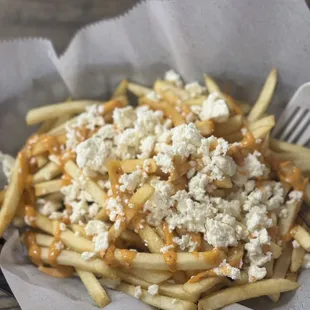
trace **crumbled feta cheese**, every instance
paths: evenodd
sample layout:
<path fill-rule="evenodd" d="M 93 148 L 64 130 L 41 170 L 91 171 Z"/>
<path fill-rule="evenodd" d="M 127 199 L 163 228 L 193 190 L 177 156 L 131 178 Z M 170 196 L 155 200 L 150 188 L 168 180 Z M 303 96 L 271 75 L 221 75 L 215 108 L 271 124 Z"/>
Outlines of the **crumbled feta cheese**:
<path fill-rule="evenodd" d="M 95 135 L 81 143 L 77 146 L 76 151 L 77 154 L 76 161 L 79 168 L 84 168 L 86 167 L 93 171 L 97 172 L 105 173 L 106 170 L 105 165 L 107 161 L 115 158 L 112 142 L 108 140 L 104 140 L 99 137 Z"/>
<path fill-rule="evenodd" d="M 113 124 L 106 124 L 100 128 L 96 134 L 96 136 L 100 137 L 100 138 L 105 140 L 106 139 L 113 139 L 117 132 Z"/>
<path fill-rule="evenodd" d="M 110 198 L 107 203 L 107 207 L 106 208 L 109 212 L 109 216 L 110 220 L 114 222 L 116 219 L 116 218 L 118 215 L 123 216 L 124 214 L 124 212 L 123 207 L 121 203 L 116 200 L 118 199 Z"/>
<path fill-rule="evenodd" d="M 253 231 L 256 229 L 263 227 L 268 228 L 272 226 L 273 225 L 272 220 L 268 216 L 267 212 L 266 207 L 262 206 L 256 206 L 252 207 L 246 215 L 245 217 L 246 219 L 246 225 L 249 231 Z"/>
<path fill-rule="evenodd" d="M 138 158 L 143 158 L 141 159 L 150 158 L 154 148 L 156 141 L 156 137 L 154 136 L 149 136 L 145 138 L 144 138 L 141 140 L 140 149 L 141 154 L 138 155 Z"/>
<path fill-rule="evenodd" d="M 7 154 L 5 154 L 0 151 L 0 162 L 2 165 L 3 172 L 8 181 L 11 175 L 12 170 L 15 162 L 15 159 L 11 156 Z"/>
<path fill-rule="evenodd" d="M 84 200 L 80 200 L 82 201 L 75 201 L 70 204 L 72 208 L 72 213 L 70 216 L 70 222 L 73 223 L 77 223 L 81 220 L 84 215 L 86 215 L 88 209 L 88 205 L 86 201 Z"/>
<path fill-rule="evenodd" d="M 161 98 L 161 96 L 155 92 L 154 91 L 150 91 L 150 92 L 146 94 L 146 98 L 153 101 L 158 102 Z"/>
<path fill-rule="evenodd" d="M 140 286 L 136 286 L 135 288 L 134 295 L 135 298 L 140 299 L 140 298 L 142 294 L 142 290 Z"/>
<path fill-rule="evenodd" d="M 98 204 L 97 203 L 93 203 L 89 206 L 88 210 L 88 214 L 89 218 L 94 218 L 98 213 L 100 208 Z"/>
<path fill-rule="evenodd" d="M 166 253 L 169 252 L 169 251 L 174 249 L 174 245 L 168 245 L 163 247 L 160 249 L 161 254 L 162 253 Z"/>
<path fill-rule="evenodd" d="M 169 183 L 165 181 L 151 180 L 151 186 L 153 186 L 155 190 L 153 194 L 148 201 L 144 204 L 144 210 L 147 214 L 147 222 L 151 225 L 155 226 L 159 226 L 164 217 L 168 215 L 168 210 L 170 207 L 171 196 L 173 195 L 174 190 L 173 186 Z"/>
<path fill-rule="evenodd" d="M 100 127 L 104 125 L 104 118 L 101 116 L 102 110 L 99 105 L 94 104 L 86 107 L 86 112 L 80 114 L 77 118 L 76 124 L 73 125 L 73 127 L 81 127 L 85 126 L 87 128 L 91 130 L 93 130 L 98 126 Z"/>
<path fill-rule="evenodd" d="M 151 285 L 148 287 L 148 293 L 153 296 L 158 294 L 159 292 L 159 286 L 155 284 Z"/>
<path fill-rule="evenodd" d="M 194 177 L 190 179 L 189 184 L 189 193 L 195 200 L 202 201 L 205 199 L 206 193 L 206 188 L 208 183 L 208 179 L 206 174 L 203 174 L 199 172 Z"/>
<path fill-rule="evenodd" d="M 64 244 L 60 241 L 59 241 L 55 243 L 54 246 L 56 250 L 60 250 L 59 251 L 64 249 Z"/>
<path fill-rule="evenodd" d="M 67 226 L 65 225 L 67 224 L 62 223 L 61 222 L 59 227 L 61 231 L 65 231 Z"/>
<path fill-rule="evenodd" d="M 187 252 L 191 252 L 195 251 L 195 250 L 198 245 L 198 243 L 193 241 L 190 235 L 186 234 L 187 235 L 182 235 L 182 237 L 174 237 L 173 240 L 174 243 L 177 244 L 182 251 L 187 250 L 189 251 Z"/>
<path fill-rule="evenodd" d="M 119 189 L 123 192 L 128 191 L 126 192 L 132 193 L 142 184 L 145 182 L 148 176 L 147 173 L 142 170 L 136 170 L 129 174 L 125 173 L 119 178 L 120 185 Z"/>
<path fill-rule="evenodd" d="M 126 128 L 133 127 L 137 117 L 134 108 L 131 106 L 127 106 L 123 108 L 118 108 L 114 109 L 113 113 L 113 117 L 114 123 L 119 129 L 123 130 Z"/>
<path fill-rule="evenodd" d="M 49 215 L 49 219 L 54 220 L 58 220 L 62 219 L 63 215 L 63 213 L 61 212 L 53 212 Z"/>
<path fill-rule="evenodd" d="M 173 161 L 173 156 L 167 155 L 168 154 L 159 153 L 158 155 L 154 156 L 155 161 L 157 165 L 164 173 L 168 173 L 172 170 L 174 166 Z"/>
<path fill-rule="evenodd" d="M 229 109 L 224 99 L 222 99 L 218 93 L 211 93 L 208 97 L 203 103 L 202 107 L 202 111 L 199 117 L 203 120 L 213 119 L 215 122 L 222 123 L 226 121 L 229 117 L 230 113 L 229 114 Z"/>
<path fill-rule="evenodd" d="M 212 271 L 216 273 L 217 275 L 222 276 L 228 277 L 234 280 L 239 279 L 241 278 L 241 274 L 239 269 L 231 266 L 225 259 L 217 268 L 213 268 Z"/>
<path fill-rule="evenodd" d="M 254 178 L 263 176 L 268 170 L 266 166 L 259 161 L 258 157 L 262 156 L 261 155 L 259 152 L 255 151 L 252 155 L 251 153 L 245 158 L 244 162 L 245 168 L 248 172 L 249 174 L 249 178 Z"/>
<path fill-rule="evenodd" d="M 109 228 L 105 223 L 99 220 L 90 220 L 87 224 L 84 229 L 87 236 L 97 235 L 98 234 L 102 232 L 106 232 Z"/>
<path fill-rule="evenodd" d="M 109 243 L 108 232 L 100 232 L 98 235 L 93 238 L 93 242 L 95 243 L 94 250 L 96 252 L 98 252 L 103 251 L 108 249 L 109 245 Z"/>
<path fill-rule="evenodd" d="M 186 84 L 184 88 L 187 90 L 192 98 L 196 97 L 200 95 L 205 91 L 205 87 L 203 87 L 197 82 L 192 82 L 187 84 Z"/>
<path fill-rule="evenodd" d="M 255 282 L 262 279 L 266 276 L 267 272 L 265 267 L 261 267 L 261 268 L 255 265 L 250 265 L 248 272 L 249 282 Z"/>
<path fill-rule="evenodd" d="M 84 252 L 81 254 L 81 258 L 86 261 L 87 261 L 93 258 L 96 254 L 97 253 L 91 252 Z"/>
<path fill-rule="evenodd" d="M 45 216 L 49 216 L 54 212 L 55 212 L 60 209 L 62 205 L 61 203 L 57 201 L 51 200 L 45 201 L 44 199 L 43 205 L 38 203 L 38 209 L 39 213 Z"/>
<path fill-rule="evenodd" d="M 170 70 L 165 73 L 165 80 L 170 81 L 168 82 L 173 82 L 175 85 L 179 87 L 182 86 L 183 83 L 179 74 L 177 74 L 174 70 Z"/>
<path fill-rule="evenodd" d="M 300 244 L 295 240 L 293 240 L 292 243 L 293 248 L 300 248 Z"/>
<path fill-rule="evenodd" d="M 303 196 L 303 192 L 301 191 L 294 190 L 292 191 L 288 194 L 289 201 L 288 199 L 287 204 L 295 203 L 301 201 L 301 200 Z"/>
<path fill-rule="evenodd" d="M 267 252 L 265 255 L 263 252 L 259 238 L 255 238 L 257 239 L 250 239 L 248 243 L 245 244 L 245 248 L 247 251 L 247 255 L 251 263 L 257 266 L 262 266 L 272 259 L 272 254 L 271 252 Z"/>

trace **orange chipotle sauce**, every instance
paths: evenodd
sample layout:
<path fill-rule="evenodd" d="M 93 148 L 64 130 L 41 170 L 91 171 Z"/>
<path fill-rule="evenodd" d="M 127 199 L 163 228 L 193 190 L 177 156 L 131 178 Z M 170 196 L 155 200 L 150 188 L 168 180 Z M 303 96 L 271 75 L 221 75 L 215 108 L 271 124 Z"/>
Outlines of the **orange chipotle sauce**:
<path fill-rule="evenodd" d="M 25 233 L 25 237 L 24 241 L 28 250 L 28 255 L 33 263 L 38 266 L 42 264 L 41 257 L 41 251 L 39 246 L 36 241 L 36 236 L 34 232 L 28 231 Z"/>
<path fill-rule="evenodd" d="M 130 268 L 131 265 L 137 254 L 137 253 L 138 252 L 129 250 L 123 249 L 119 250 L 121 251 L 122 256 L 124 263 L 124 264 L 126 268 Z"/>

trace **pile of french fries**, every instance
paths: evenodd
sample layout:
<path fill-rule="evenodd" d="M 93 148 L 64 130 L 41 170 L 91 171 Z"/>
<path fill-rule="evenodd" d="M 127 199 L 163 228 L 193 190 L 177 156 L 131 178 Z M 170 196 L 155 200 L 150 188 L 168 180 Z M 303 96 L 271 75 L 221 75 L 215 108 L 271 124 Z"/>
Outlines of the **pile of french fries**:
<path fill-rule="evenodd" d="M 138 296 L 141 301 L 160 309 L 218 309 L 230 304 L 267 294 L 274 301 L 278 300 L 281 293 L 299 288 L 297 277 L 302 265 L 305 253 L 310 252 L 310 236 L 308 227 L 299 213 L 302 202 L 310 202 L 310 192 L 306 177 L 310 175 L 310 149 L 276 140 L 268 137 L 275 124 L 275 117 L 266 112 L 271 101 L 277 82 L 277 72 L 273 69 L 268 76 L 256 102 L 253 106 L 235 99 L 223 91 L 211 77 L 205 75 L 205 92 L 193 98 L 182 85 L 176 85 L 166 80 L 157 80 L 152 89 L 125 80 L 120 83 L 108 102 L 85 100 L 63 102 L 30 110 L 26 116 L 27 125 L 41 124 L 38 130 L 27 142 L 16 158 L 7 186 L 0 193 L 0 233 L 1 237 L 11 223 L 19 228 L 25 226 L 25 215 L 28 229 L 21 238 L 27 247 L 30 259 L 43 273 L 59 278 L 78 276 L 98 306 L 103 307 L 111 302 L 105 288 L 110 287 L 133 296 Z M 175 175 L 166 175 L 162 173 L 153 158 L 120 160 L 113 160 L 106 164 L 107 174 L 93 177 L 84 175 L 77 165 L 74 151 L 65 150 L 66 128 L 75 122 L 78 115 L 91 105 L 103 106 L 102 115 L 106 123 L 113 123 L 113 110 L 128 105 L 128 92 L 136 96 L 140 105 L 147 105 L 150 109 L 163 111 L 165 117 L 171 120 L 175 127 L 186 123 L 186 116 L 193 106 L 200 106 L 209 94 L 216 92 L 224 99 L 230 109 L 230 118 L 224 123 L 215 123 L 211 120 L 194 122 L 204 138 L 213 135 L 224 138 L 230 143 L 244 141 L 244 127 L 255 141 L 260 140 L 260 150 L 274 169 L 273 180 L 280 180 L 287 193 L 294 188 L 304 192 L 303 201 L 297 201 L 289 208 L 287 218 L 278 218 L 274 213 L 275 231 L 273 258 L 266 266 L 267 274 L 265 279 L 252 283 L 248 282 L 247 273 L 241 270 L 241 279 L 236 280 L 206 272 L 217 266 L 230 255 L 228 249 L 215 249 L 206 244 L 192 253 L 182 251 L 174 244 L 175 269 L 171 269 L 160 249 L 169 243 L 162 227 L 152 227 L 145 222 L 139 230 L 135 230 L 134 222 L 144 217 L 143 206 L 153 194 L 154 188 L 149 184 L 153 176 L 174 184 L 184 183 L 184 172 L 176 171 Z M 64 197 L 60 192 L 61 188 L 73 181 L 79 182 L 82 178 L 80 185 L 101 208 L 95 218 L 108 226 L 109 248 L 88 260 L 81 259 L 81 253 L 94 251 L 94 243 L 86 236 L 84 228 L 87 223 L 72 224 L 67 216 L 53 221 L 37 211 L 37 201 L 41 198 L 60 202 L 60 210 L 65 209 L 70 215 L 70 206 L 64 205 Z M 137 189 L 128 199 L 130 207 L 125 206 L 125 222 L 120 225 L 110 221 L 106 205 L 108 193 L 98 185 L 100 180 L 110 180 L 113 195 L 117 195 L 117 188 L 121 174 L 133 172 L 146 161 L 148 161 L 148 180 Z M 242 259 L 244 254 L 242 244 L 236 247 L 233 255 Z M 161 96 L 161 101 L 154 101 L 147 96 L 151 91 Z M 192 277 L 202 272 L 206 274 L 197 281 L 189 281 Z M 83 140 L 91 137 L 97 130 L 84 132 Z M 158 285 L 156 294 L 149 294 L 148 287 Z M 218 193 L 223 196 L 230 190 L 226 185 Z M 299 243 L 300 247 L 292 248 L 292 239 Z M 50 160 L 51 155 L 58 157 L 58 163 Z M 279 169 L 280 162 L 285 169 L 284 175 Z M 178 235 L 180 231 L 174 231 L 167 234 Z M 290 175 L 298 175 L 292 182 Z"/>

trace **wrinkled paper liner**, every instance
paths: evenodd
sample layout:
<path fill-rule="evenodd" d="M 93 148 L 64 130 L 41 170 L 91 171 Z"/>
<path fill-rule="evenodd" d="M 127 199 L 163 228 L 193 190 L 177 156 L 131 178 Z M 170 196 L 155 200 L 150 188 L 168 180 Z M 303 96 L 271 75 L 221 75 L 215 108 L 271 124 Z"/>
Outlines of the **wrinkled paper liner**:
<path fill-rule="evenodd" d="M 202 80 L 203 73 L 207 72 L 218 80 L 223 88 L 237 98 L 252 103 L 257 96 L 266 76 L 272 67 L 278 68 L 280 75 L 278 88 L 270 111 L 278 115 L 297 87 L 310 79 L 310 13 L 303 1 L 265 1 L 195 0 L 191 1 L 181 0 L 159 1 L 145 1 L 134 8 L 128 13 L 115 19 L 100 22 L 82 29 L 73 39 L 64 55 L 58 58 L 50 41 L 43 39 L 24 39 L 0 43 L 0 150 L 15 155 L 27 138 L 35 130 L 26 126 L 24 120 L 27 111 L 31 108 L 64 100 L 68 98 L 107 98 L 120 79 L 127 78 L 149 86 L 168 69 L 173 68 L 184 77 L 185 81 Z M 15 232 L 5 244 L 0 256 L 1 267 L 22 309 L 41 310 L 42 308 L 50 310 L 69 309 L 79 310 L 96 308 L 79 279 L 58 280 L 43 274 L 30 264 Z M 310 305 L 310 271 L 302 271 L 298 282 L 303 285 L 296 292 L 284 293 L 279 302 L 275 304 L 265 297 L 243 303 L 253 309 L 308 309 Z M 119 292 L 107 290 L 113 302 L 105 309 L 148 309 L 152 308 L 131 297 Z M 249 309 L 239 305 L 232 305 L 224 309 Z M 0 176 L 0 186 L 5 184 L 4 178 Z"/>

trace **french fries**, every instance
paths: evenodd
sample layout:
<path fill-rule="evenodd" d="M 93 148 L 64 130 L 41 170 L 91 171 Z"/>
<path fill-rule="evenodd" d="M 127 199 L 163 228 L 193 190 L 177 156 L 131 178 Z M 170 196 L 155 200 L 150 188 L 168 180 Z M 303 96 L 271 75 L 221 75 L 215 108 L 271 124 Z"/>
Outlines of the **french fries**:
<path fill-rule="evenodd" d="M 268 280 L 264 280 L 257 282 L 229 288 L 220 291 L 208 297 L 201 299 L 198 304 L 198 310 L 207 310 L 218 309 L 231 304 L 256 297 L 262 296 L 270 294 L 277 294 L 279 293 L 297 289 L 300 286 L 295 282 L 284 279 L 270 279 Z"/>
<path fill-rule="evenodd" d="M 103 286 L 127 293 L 152 306 L 162 309 L 217 309 L 236 302 L 265 295 L 277 302 L 282 292 L 297 289 L 296 279 L 306 252 L 310 252 L 310 236 L 306 223 L 309 218 L 307 209 L 300 207 L 303 201 L 310 201 L 310 187 L 306 176 L 310 174 L 309 149 L 270 138 L 270 133 L 275 124 L 275 117 L 266 113 L 277 83 L 277 73 L 274 68 L 269 75 L 254 106 L 235 99 L 220 88 L 212 77 L 205 75 L 206 89 L 195 82 L 184 85 L 179 75 L 172 71 L 168 72 L 165 80 L 157 80 L 151 89 L 123 79 L 113 92 L 111 100 L 105 102 L 88 100 L 70 101 L 30 110 L 26 118 L 28 124 L 41 124 L 40 129 L 25 144 L 8 177 L 8 187 L 0 192 L 0 232 L 2 236 L 10 223 L 19 227 L 31 227 L 22 237 L 28 251 L 28 256 L 41 272 L 60 279 L 72 276 L 76 273 L 97 305 L 103 308 L 111 302 Z M 127 91 L 138 96 L 138 108 L 125 107 L 128 103 Z"/>
<path fill-rule="evenodd" d="M 277 72 L 274 68 L 268 76 L 259 96 L 254 106 L 248 116 L 248 119 L 250 123 L 252 123 L 260 119 L 267 109 L 269 105 L 275 89 L 277 81 Z"/>

